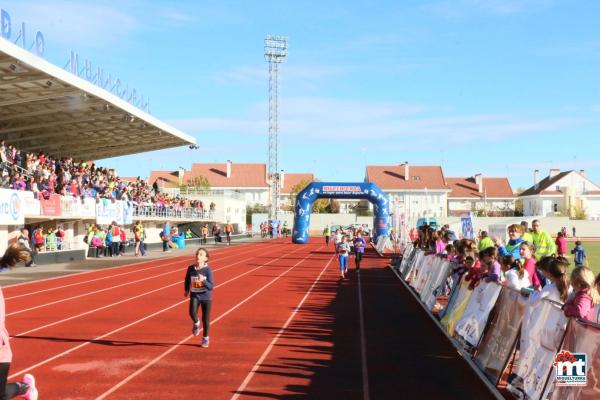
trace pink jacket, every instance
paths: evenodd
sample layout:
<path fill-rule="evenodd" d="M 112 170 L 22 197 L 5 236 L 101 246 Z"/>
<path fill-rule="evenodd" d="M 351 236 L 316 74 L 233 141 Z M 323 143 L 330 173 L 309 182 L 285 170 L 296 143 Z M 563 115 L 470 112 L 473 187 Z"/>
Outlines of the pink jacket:
<path fill-rule="evenodd" d="M 9 341 L 9 335 L 5 323 L 5 303 L 3 295 L 1 288 L 0 289 L 0 363 L 10 363 L 12 360 L 12 353 Z"/>
<path fill-rule="evenodd" d="M 557 252 L 562 255 L 566 254 L 567 252 L 567 243 L 565 238 L 563 237 L 559 237 L 561 238 L 557 238 L 555 242 L 557 246 Z"/>
<path fill-rule="evenodd" d="M 529 278 L 530 283 L 533 288 L 537 288 L 541 287 L 541 283 L 539 278 L 536 272 L 536 261 L 534 258 L 530 258 L 525 261 L 524 265 L 524 269 L 528 272 Z"/>
<path fill-rule="evenodd" d="M 579 318 L 591 321 L 593 320 L 594 312 L 594 306 L 592 297 L 588 294 L 588 289 L 583 289 L 576 293 L 572 300 L 564 304 L 563 308 L 565 316 L 570 317 Z"/>

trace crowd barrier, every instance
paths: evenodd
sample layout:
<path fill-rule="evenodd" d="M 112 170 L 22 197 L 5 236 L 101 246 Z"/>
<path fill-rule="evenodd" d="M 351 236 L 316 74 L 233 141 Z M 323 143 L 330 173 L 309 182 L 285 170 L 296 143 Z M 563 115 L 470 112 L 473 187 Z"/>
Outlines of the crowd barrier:
<path fill-rule="evenodd" d="M 473 290 L 469 290 L 469 282 L 465 282 L 453 271 L 459 266 L 435 255 L 426 255 L 423 251 L 408 244 L 404 251 L 400 264 L 392 267 L 397 274 L 415 294 L 455 345 L 474 367 L 497 389 L 502 388 L 504 395 L 520 399 L 583 400 L 600 398 L 600 324 L 565 317 L 560 304 L 534 295 L 526 297 L 520 292 L 494 282 L 487 283 L 482 280 Z M 583 353 L 587 355 L 587 384 L 583 386 L 559 386 L 556 382 L 556 370 L 554 363 L 559 353 L 566 350 L 572 353 Z M 434 314 L 434 308 L 440 295 L 448 295 L 446 307 Z"/>

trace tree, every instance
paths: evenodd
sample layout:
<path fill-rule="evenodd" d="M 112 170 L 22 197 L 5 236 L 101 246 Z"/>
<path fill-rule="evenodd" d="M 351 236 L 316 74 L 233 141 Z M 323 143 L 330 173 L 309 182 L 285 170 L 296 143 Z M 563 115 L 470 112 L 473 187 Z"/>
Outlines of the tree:
<path fill-rule="evenodd" d="M 573 215 L 572 219 L 579 220 L 585 220 L 587 219 L 587 215 L 586 211 L 583 207 L 577 206 L 573 206 Z"/>
<path fill-rule="evenodd" d="M 252 223 L 252 214 L 257 213 L 268 213 L 268 207 L 257 203 L 252 206 L 251 205 L 247 205 L 246 210 L 246 224 L 249 225 Z"/>
<path fill-rule="evenodd" d="M 524 214 L 524 204 L 522 199 L 520 198 L 518 196 L 526 190 L 522 187 L 518 187 L 515 193 L 515 196 L 517 196 L 517 198 L 515 201 L 515 208 L 514 215 L 517 216 L 523 216 Z"/>
<path fill-rule="evenodd" d="M 204 189 L 205 190 L 209 190 L 210 188 L 210 184 L 208 180 L 205 176 L 200 175 L 188 180 L 187 184 L 183 185 L 183 187 L 196 188 Z"/>
<path fill-rule="evenodd" d="M 302 191 L 305 187 L 311 183 L 308 179 L 304 179 L 301 181 L 293 187 L 292 188 L 290 192 L 290 203 L 292 207 L 292 210 L 294 210 L 297 196 L 298 193 Z"/>

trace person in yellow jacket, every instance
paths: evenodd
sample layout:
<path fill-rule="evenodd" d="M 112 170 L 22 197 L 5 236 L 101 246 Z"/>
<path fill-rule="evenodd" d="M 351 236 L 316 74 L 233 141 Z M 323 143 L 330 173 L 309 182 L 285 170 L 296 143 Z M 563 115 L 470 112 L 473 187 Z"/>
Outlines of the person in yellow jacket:
<path fill-rule="evenodd" d="M 487 248 L 492 247 L 494 247 L 494 243 L 492 239 L 488 235 L 487 231 L 481 231 L 479 238 L 478 248 L 478 252 L 480 252 Z"/>
<path fill-rule="evenodd" d="M 550 235 L 545 231 L 541 229 L 540 220 L 534 220 L 532 223 L 533 233 L 532 231 L 533 242 L 535 246 L 535 258 L 538 260 L 546 256 L 550 256 L 556 254 L 557 249 L 554 241 Z"/>
<path fill-rule="evenodd" d="M 523 234 L 522 233 L 522 237 L 523 241 L 531 243 L 533 243 L 533 236 L 530 232 L 529 227 L 529 225 L 527 221 L 522 221 L 520 225 L 521 225 Z"/>

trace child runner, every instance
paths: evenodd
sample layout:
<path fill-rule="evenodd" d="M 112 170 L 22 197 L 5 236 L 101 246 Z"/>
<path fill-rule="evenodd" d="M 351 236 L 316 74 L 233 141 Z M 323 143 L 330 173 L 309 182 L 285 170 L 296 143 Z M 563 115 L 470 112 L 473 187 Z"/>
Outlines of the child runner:
<path fill-rule="evenodd" d="M 190 296 L 189 310 L 189 314 L 193 322 L 193 327 L 192 332 L 194 336 L 199 336 L 199 330 L 198 307 L 200 306 L 202 310 L 202 314 L 203 336 L 201 346 L 206 349 L 209 345 L 210 312 L 212 303 L 212 291 L 214 286 L 213 273 L 207 263 L 209 259 L 209 254 L 207 250 L 203 248 L 199 248 L 196 253 L 196 263 L 188 267 L 185 278 L 184 288 L 185 287 L 184 297 Z"/>
<path fill-rule="evenodd" d="M 598 293 L 594 285 L 594 274 L 588 267 L 576 267 L 571 274 L 571 285 L 575 293 L 574 297 L 563 305 L 564 314 L 568 317 L 579 318 L 591 321 L 593 320 L 594 308 L 594 304 L 598 303 L 599 298 Z"/>
<path fill-rule="evenodd" d="M 563 258 L 566 254 L 567 250 L 567 244 L 565 236 L 562 232 L 558 232 L 557 239 L 556 237 L 555 243 L 557 248 L 557 252 L 558 256 L 562 256 Z"/>
<path fill-rule="evenodd" d="M 360 271 L 360 264 L 365 250 L 366 244 L 361 232 L 357 232 L 356 237 L 354 240 L 354 245 L 355 261 L 356 271 Z"/>
<path fill-rule="evenodd" d="M 0 398 L 5 399 L 11 399 L 19 395 L 22 399 L 34 400 L 38 400 L 38 391 L 35 385 L 35 378 L 30 374 L 25 374 L 21 382 L 7 383 L 9 370 L 12 360 L 12 352 L 10 346 L 9 335 L 5 323 L 5 317 L 6 313 L 4 297 L 0 288 L 0 338 L 4 345 L 0 347 L 0 391 L 3 395 Z M 12 269 L 17 263 L 22 261 L 29 262 L 31 258 L 29 253 L 24 249 L 17 246 L 10 246 L 6 251 L 0 261 L 1 267 Z"/>
<path fill-rule="evenodd" d="M 350 247 L 347 241 L 347 237 L 344 236 L 338 246 L 337 253 L 338 251 L 339 258 L 341 278 L 345 278 L 345 273 L 347 273 L 348 256 L 350 251 Z"/>

